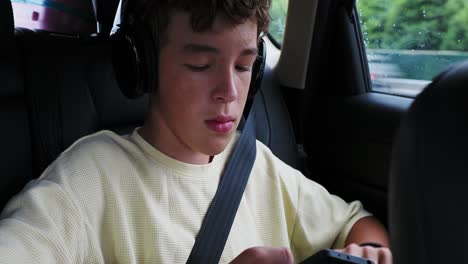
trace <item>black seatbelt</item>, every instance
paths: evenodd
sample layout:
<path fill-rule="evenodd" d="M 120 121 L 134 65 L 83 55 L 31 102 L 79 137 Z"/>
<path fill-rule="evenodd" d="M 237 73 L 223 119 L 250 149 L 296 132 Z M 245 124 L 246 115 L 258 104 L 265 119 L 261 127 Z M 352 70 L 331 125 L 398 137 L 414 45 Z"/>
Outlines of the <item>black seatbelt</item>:
<path fill-rule="evenodd" d="M 188 264 L 214 264 L 218 263 L 222 253 L 243 194 L 251 172 L 256 156 L 256 145 L 254 109 L 256 98 L 253 103 L 244 128 L 239 140 L 225 170 L 215 195 L 203 221 L 201 228 L 196 239 L 195 244 L 187 261 Z"/>

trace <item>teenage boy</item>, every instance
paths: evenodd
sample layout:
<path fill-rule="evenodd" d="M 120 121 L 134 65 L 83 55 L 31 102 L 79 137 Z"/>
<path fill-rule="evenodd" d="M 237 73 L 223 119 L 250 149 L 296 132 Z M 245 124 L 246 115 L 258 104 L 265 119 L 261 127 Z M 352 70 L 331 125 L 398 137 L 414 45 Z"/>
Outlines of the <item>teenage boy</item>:
<path fill-rule="evenodd" d="M 252 75 L 252 67 L 257 55 L 257 44 L 260 34 L 268 28 L 270 0 L 226 0 L 220 1 L 162 0 L 140 3 L 139 11 L 152 33 L 156 32 L 159 57 L 159 82 L 151 94 L 151 106 L 145 124 L 130 135 L 122 137 L 106 130 L 81 139 L 61 155 L 44 173 L 39 180 L 29 183 L 23 192 L 12 200 L 2 214 L 0 225 L 0 263 L 182 263 L 186 262 L 206 212 L 215 193 L 223 170 L 239 137 L 235 132 L 242 115 Z M 359 201 L 347 204 L 278 159 L 262 144 L 257 141 L 257 157 L 221 259 L 220 263 L 290 263 L 302 260 L 323 248 L 335 248 L 359 256 L 367 257 L 378 263 L 391 263 L 387 234 L 383 227 L 363 209 Z M 360 246 L 364 243 L 380 244 L 384 247 Z"/>

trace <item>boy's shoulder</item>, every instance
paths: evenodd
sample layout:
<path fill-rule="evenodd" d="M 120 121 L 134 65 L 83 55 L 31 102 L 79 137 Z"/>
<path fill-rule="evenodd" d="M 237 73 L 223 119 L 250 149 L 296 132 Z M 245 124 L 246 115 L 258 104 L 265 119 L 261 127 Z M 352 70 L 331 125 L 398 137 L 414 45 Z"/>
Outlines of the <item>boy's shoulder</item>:
<path fill-rule="evenodd" d="M 49 166 L 48 170 L 53 169 L 67 170 L 71 169 L 78 170 L 82 169 L 82 170 L 97 166 L 100 164 L 114 164 L 123 158 L 127 158 L 128 154 L 135 149 L 135 144 L 132 143 L 127 135 L 123 136 L 119 135 L 114 132 L 106 130 L 104 130 L 79 139 L 75 142 L 67 149 L 61 153 L 53 163 Z"/>
<path fill-rule="evenodd" d="M 128 136 L 123 136 L 119 135 L 114 132 L 107 130 L 103 130 L 93 134 L 83 137 L 74 142 L 74 143 L 59 155 L 58 160 L 67 157 L 72 157 L 84 155 L 86 156 L 102 154 L 108 153 L 112 153 L 119 150 L 125 145 L 128 140 Z"/>
<path fill-rule="evenodd" d="M 276 156 L 269 147 L 262 142 L 258 140 L 256 142 L 257 153 L 256 158 L 256 165 L 262 168 L 270 173 L 273 172 L 278 172 L 281 174 L 285 174 L 296 173 L 297 170 L 289 165 L 284 161 Z"/>
<path fill-rule="evenodd" d="M 257 139 L 256 142 L 256 166 L 259 166 L 271 169 L 291 170 L 295 170 L 295 169 L 279 158 L 274 154 L 270 148 L 261 141 Z M 241 131 L 237 131 L 234 136 L 231 142 L 227 147 L 226 150 L 228 153 L 232 153 L 234 151 L 235 147 L 239 140 L 241 135 Z"/>

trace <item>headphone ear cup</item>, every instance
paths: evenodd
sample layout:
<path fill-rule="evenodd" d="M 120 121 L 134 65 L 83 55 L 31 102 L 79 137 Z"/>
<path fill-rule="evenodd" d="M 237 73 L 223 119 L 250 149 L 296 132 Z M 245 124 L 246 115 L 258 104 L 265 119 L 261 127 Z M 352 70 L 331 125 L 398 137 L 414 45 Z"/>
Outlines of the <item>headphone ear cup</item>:
<path fill-rule="evenodd" d="M 144 23 L 140 24 L 138 29 L 135 30 L 135 45 L 137 50 L 140 57 L 138 67 L 139 74 L 138 88 L 142 94 L 156 91 L 158 84 L 158 68 L 159 60 L 157 43 L 155 38 L 152 32 Z"/>
<path fill-rule="evenodd" d="M 139 56 L 132 37 L 122 31 L 122 29 L 118 29 L 117 32 L 111 35 L 112 49 L 112 61 L 116 79 L 120 89 L 125 96 L 129 98 L 136 98 L 142 95 L 137 88 L 137 85 L 140 73 L 139 72 Z"/>
<path fill-rule="evenodd" d="M 252 107 L 254 98 L 259 89 L 260 89 L 264 73 L 266 62 L 266 45 L 263 39 L 261 37 L 258 44 L 258 53 L 252 69 L 252 75 L 251 82 L 249 88 L 246 104 L 245 105 L 243 114 L 246 119 Z"/>
<path fill-rule="evenodd" d="M 266 45 L 262 37 L 259 39 L 258 48 L 258 54 L 253 66 L 252 71 L 252 76 L 248 94 L 248 100 L 253 100 L 254 97 L 258 90 L 260 89 L 265 67 L 266 61 Z"/>
<path fill-rule="evenodd" d="M 150 31 L 147 31 L 145 25 L 139 24 L 132 32 L 126 32 L 121 29 L 111 36 L 112 46 L 112 60 L 117 82 L 123 94 L 128 98 L 132 99 L 140 97 L 144 94 L 157 89 L 158 61 L 157 50 Z"/>

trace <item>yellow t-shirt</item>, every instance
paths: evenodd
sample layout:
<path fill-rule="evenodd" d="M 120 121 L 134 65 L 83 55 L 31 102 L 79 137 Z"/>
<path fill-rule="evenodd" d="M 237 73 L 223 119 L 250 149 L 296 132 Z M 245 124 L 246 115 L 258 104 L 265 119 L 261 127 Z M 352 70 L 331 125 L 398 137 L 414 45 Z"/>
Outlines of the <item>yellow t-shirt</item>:
<path fill-rule="evenodd" d="M 238 139 L 238 133 L 225 150 L 206 165 L 193 165 L 180 162 L 158 151 L 142 138 L 136 131 L 132 135 L 123 137 L 109 131 L 103 131 L 79 140 L 59 157 L 38 180 L 30 182 L 21 193 L 12 199 L 1 215 L 0 228 L 0 263 L 185 263 L 189 255 L 207 209 L 215 193 L 224 167 Z M 352 225 L 360 218 L 367 215 L 358 201 L 348 204 L 341 199 L 330 194 L 318 184 L 305 178 L 299 171 L 293 169 L 274 156 L 262 143 L 257 142 L 257 156 L 252 172 L 221 258 L 220 263 L 228 263 L 244 250 L 254 246 L 285 246 L 291 248 L 297 262 L 323 248 L 342 247 Z"/>

